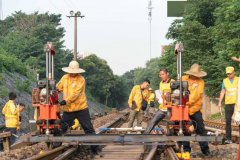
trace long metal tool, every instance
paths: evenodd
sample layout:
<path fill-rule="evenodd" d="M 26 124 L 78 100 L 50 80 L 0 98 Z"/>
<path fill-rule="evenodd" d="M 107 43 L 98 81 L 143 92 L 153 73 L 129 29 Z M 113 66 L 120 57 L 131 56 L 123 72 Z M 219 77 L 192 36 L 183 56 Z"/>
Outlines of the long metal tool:
<path fill-rule="evenodd" d="M 46 100 L 46 104 L 50 104 L 49 99 L 50 95 L 49 90 L 49 86 L 50 88 L 49 83 L 52 79 L 53 81 L 54 73 L 54 58 L 55 50 L 54 52 L 53 44 L 50 42 L 49 42 L 45 45 L 44 50 L 46 53 L 46 98 L 47 96 Z M 49 119 L 46 119 L 46 135 L 50 134 L 49 125 Z M 47 118 L 48 117 L 49 117 L 50 108 L 48 114 Z"/>
<path fill-rule="evenodd" d="M 178 41 L 175 47 L 175 53 L 177 56 L 177 80 L 179 81 L 180 85 L 180 102 L 179 106 L 182 107 L 183 107 L 182 100 L 183 95 L 182 90 L 183 92 L 182 83 L 182 59 L 183 45 L 180 41 L 180 44 Z M 183 135 L 183 127 L 182 120 L 181 118 L 180 120 L 180 127 L 178 135 L 179 133 L 179 135 Z M 182 119 L 183 114 L 181 109 L 180 112 L 180 116 Z"/>
<path fill-rule="evenodd" d="M 40 136 L 35 136 L 28 138 L 24 139 L 25 142 L 68 142 L 66 143 L 77 142 L 82 145 L 91 144 L 120 144 L 137 144 L 148 145 L 152 145 L 152 143 L 158 143 L 160 144 L 166 142 L 188 141 L 203 142 L 203 141 L 212 142 L 222 142 L 223 136 L 198 136 L 200 135 L 192 136 L 169 136 L 161 135 L 163 136 L 155 135 L 146 135 L 133 134 L 129 135 L 83 135 L 64 137 L 60 137 Z"/>

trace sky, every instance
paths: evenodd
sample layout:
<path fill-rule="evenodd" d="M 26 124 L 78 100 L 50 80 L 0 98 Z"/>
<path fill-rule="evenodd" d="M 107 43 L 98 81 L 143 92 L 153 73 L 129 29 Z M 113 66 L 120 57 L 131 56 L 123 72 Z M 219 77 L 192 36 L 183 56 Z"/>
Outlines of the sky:
<path fill-rule="evenodd" d="M 93 53 L 107 61 L 114 73 L 114 74 L 121 75 L 127 71 L 139 67 L 144 67 L 146 62 L 150 59 L 149 42 L 149 26 L 147 4 L 148 6 L 148 0 L 20 0 L 2 0 L 2 10 L 3 18 L 9 16 L 16 11 L 22 11 L 26 13 L 31 13 L 38 11 L 41 13 L 47 12 L 52 13 L 62 14 L 62 19 L 61 24 L 65 29 L 66 31 L 64 39 L 66 48 L 73 49 L 74 45 L 74 20 L 66 17 L 71 10 L 75 11 L 80 11 L 85 17 L 81 19 L 78 19 L 78 52 L 83 53 Z M 153 0 L 152 3 L 153 8 L 152 11 L 152 51 L 151 58 L 158 57 L 161 55 L 161 45 L 165 45 L 170 43 L 173 41 L 165 39 L 165 36 L 169 27 L 175 18 L 167 17 L 167 0 Z"/>

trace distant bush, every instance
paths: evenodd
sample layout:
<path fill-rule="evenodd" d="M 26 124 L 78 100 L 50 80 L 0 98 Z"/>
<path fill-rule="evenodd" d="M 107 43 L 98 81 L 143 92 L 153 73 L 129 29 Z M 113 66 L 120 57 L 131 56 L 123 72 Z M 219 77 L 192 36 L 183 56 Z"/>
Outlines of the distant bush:
<path fill-rule="evenodd" d="M 28 69 L 27 69 L 26 65 L 22 64 L 24 63 L 16 57 L 7 53 L 0 47 L 0 72 L 3 72 L 5 70 L 12 72 L 17 72 L 23 75 L 27 76 Z"/>
<path fill-rule="evenodd" d="M 8 96 L 8 92 L 9 92 L 7 88 L 5 86 L 1 85 L 0 86 L 0 97 L 3 98 L 7 97 Z"/>
<path fill-rule="evenodd" d="M 22 92 L 24 91 L 30 93 L 30 83 L 31 85 L 30 81 L 26 80 L 22 82 L 23 81 L 17 80 L 16 82 L 16 86 L 19 91 Z"/>

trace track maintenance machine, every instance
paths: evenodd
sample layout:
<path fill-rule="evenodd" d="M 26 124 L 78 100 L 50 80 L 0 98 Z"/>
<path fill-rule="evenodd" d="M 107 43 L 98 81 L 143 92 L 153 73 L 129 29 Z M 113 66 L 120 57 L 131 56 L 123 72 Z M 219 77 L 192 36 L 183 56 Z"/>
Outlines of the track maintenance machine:
<path fill-rule="evenodd" d="M 45 54 L 46 52 L 46 78 L 42 80 L 39 80 L 39 76 L 37 76 L 37 87 L 32 89 L 32 106 L 37 108 L 37 113 L 35 121 L 36 119 L 37 128 L 40 133 L 41 134 L 45 134 L 47 135 L 55 133 L 60 127 L 60 112 L 58 104 L 58 92 L 56 88 L 56 82 L 54 79 L 54 57 L 56 53 L 53 45 L 50 41 L 45 45 L 44 50 Z"/>
<path fill-rule="evenodd" d="M 170 86 L 171 90 L 164 90 L 162 95 L 163 97 L 163 104 L 167 106 L 168 110 L 167 131 L 167 135 L 189 135 L 191 134 L 190 129 L 189 129 L 192 124 L 192 123 L 189 117 L 188 111 L 188 107 L 186 104 L 189 100 L 189 95 L 190 93 L 188 89 L 188 82 L 186 81 L 182 81 L 182 60 L 183 44 L 181 43 L 177 43 L 174 51 L 177 58 L 177 81 L 170 82 Z"/>

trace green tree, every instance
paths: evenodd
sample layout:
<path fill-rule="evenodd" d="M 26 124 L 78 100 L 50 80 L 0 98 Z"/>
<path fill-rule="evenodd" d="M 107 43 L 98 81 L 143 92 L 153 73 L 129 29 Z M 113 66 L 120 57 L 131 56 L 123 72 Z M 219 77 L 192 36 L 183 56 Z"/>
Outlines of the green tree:
<path fill-rule="evenodd" d="M 48 42 L 53 42 L 56 49 L 57 55 L 55 61 L 56 66 L 60 67 L 59 64 L 62 64 L 62 59 L 59 57 L 63 57 L 65 52 L 63 49 L 63 45 L 64 41 L 62 39 L 64 35 L 64 28 L 60 27 L 61 15 L 51 14 L 48 13 L 40 14 L 36 12 L 32 14 L 26 14 L 20 11 L 16 12 L 2 21 L 0 21 L 0 45 L 7 53 L 15 56 L 20 59 L 24 63 L 37 71 L 39 71 L 41 75 L 45 75 L 45 54 L 43 50 L 44 45 Z M 57 76 L 59 79 L 58 71 Z"/>
<path fill-rule="evenodd" d="M 215 11 L 220 7 L 220 1 L 200 0 L 192 0 L 192 3 L 191 7 L 187 8 L 185 12 L 182 20 L 175 20 L 172 24 L 167 34 L 167 38 L 172 39 L 176 41 L 182 41 L 184 45 L 184 51 L 182 59 L 183 59 L 183 70 L 185 71 L 190 68 L 193 63 L 197 63 L 201 65 L 204 70 L 209 74 L 205 79 L 206 83 L 207 94 L 212 96 L 216 96 L 220 89 L 221 80 L 224 72 L 223 72 L 221 67 L 222 61 L 216 52 L 214 52 L 215 38 L 211 35 L 213 35 L 213 31 L 215 27 L 216 18 L 218 18 L 214 16 Z M 174 42 L 171 48 L 171 51 L 167 51 L 166 56 L 173 55 L 173 52 L 175 43 Z M 165 62 L 162 63 L 171 64 L 171 59 L 165 57 Z"/>
<path fill-rule="evenodd" d="M 87 87 L 88 93 L 89 93 L 98 101 L 106 105 L 113 106 L 119 105 L 124 103 L 125 93 L 125 82 L 119 77 L 114 75 L 111 69 L 105 60 L 101 59 L 95 55 L 91 55 L 81 60 L 80 61 L 80 66 L 87 71 L 84 74 L 87 83 Z"/>

